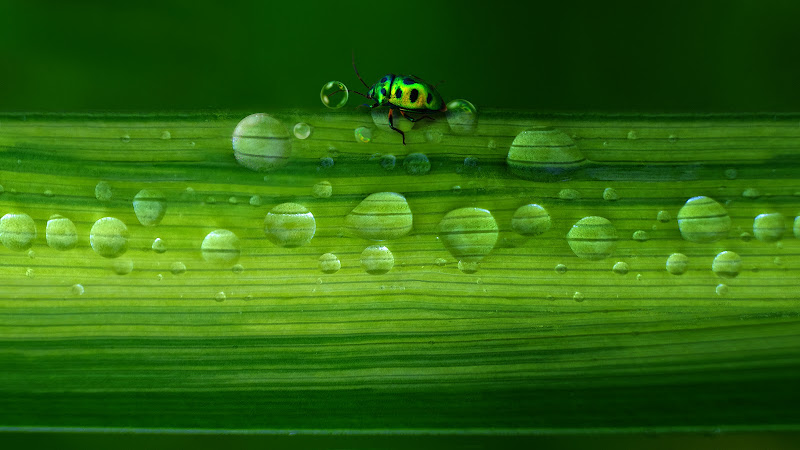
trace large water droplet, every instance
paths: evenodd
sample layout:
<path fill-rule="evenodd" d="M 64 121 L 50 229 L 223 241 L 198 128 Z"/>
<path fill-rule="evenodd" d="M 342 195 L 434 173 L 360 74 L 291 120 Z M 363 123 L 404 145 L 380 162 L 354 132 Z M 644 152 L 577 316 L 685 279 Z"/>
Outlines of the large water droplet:
<path fill-rule="evenodd" d="M 232 263 L 239 259 L 240 253 L 240 245 L 239 238 L 233 232 L 224 229 L 220 229 L 211 232 L 205 237 L 201 245 L 201 250 L 203 258 L 207 261 L 217 263 Z"/>
<path fill-rule="evenodd" d="M 341 269 L 341 263 L 339 259 L 335 254 L 331 253 L 325 253 L 319 257 L 319 267 L 322 272 L 330 274 L 334 273 Z"/>
<path fill-rule="evenodd" d="M 302 205 L 295 203 L 284 203 L 276 206 L 267 214 L 264 222 L 265 228 L 265 232 L 270 241 L 277 245 L 284 247 L 298 247 L 310 242 L 314 235 L 316 230 L 316 223 L 314 217 L 311 212 Z"/>
<path fill-rule="evenodd" d="M 427 156 L 422 153 L 411 153 L 404 158 L 403 165 L 407 173 L 411 175 L 423 175 L 428 173 L 431 168 L 431 164 Z"/>
<path fill-rule="evenodd" d="M 689 258 L 685 254 L 679 253 L 673 253 L 667 258 L 666 265 L 666 269 L 670 274 L 677 275 L 682 275 L 687 271 L 689 263 Z"/>
<path fill-rule="evenodd" d="M 372 139 L 372 129 L 365 127 L 359 127 L 354 130 L 354 134 L 356 141 L 363 143 L 369 143 Z"/>
<path fill-rule="evenodd" d="M 678 211 L 678 225 L 683 238 L 689 241 L 701 243 L 704 242 L 712 242 L 726 237 L 731 227 L 731 220 L 727 212 L 724 207 L 713 199 L 703 196 L 698 196 L 689 199 L 682 208 Z"/>
<path fill-rule="evenodd" d="M 29 215 L 22 213 L 9 213 L 0 218 L 0 241 L 3 245 L 11 250 L 18 251 L 23 251 L 29 249 L 32 245 L 37 235 L 36 229 L 34 221 Z"/>
<path fill-rule="evenodd" d="M 472 134 L 475 130 L 477 126 L 477 108 L 470 102 L 463 99 L 455 99 L 447 104 L 446 117 L 451 130 L 454 134 L 465 135 Z"/>
<path fill-rule="evenodd" d="M 362 267 L 367 273 L 375 275 L 386 273 L 391 270 L 394 264 L 394 258 L 392 253 L 386 246 L 374 245 L 364 249 L 361 255 L 361 263 Z"/>
<path fill-rule="evenodd" d="M 133 208 L 136 216 L 140 223 L 145 226 L 154 226 L 159 224 L 165 215 L 167 205 L 165 197 L 160 191 L 148 189 L 143 189 L 136 194 L 133 201 Z"/>
<path fill-rule="evenodd" d="M 465 207 L 448 212 L 442 219 L 438 225 L 438 232 L 443 243 L 450 253 L 459 260 L 467 262 L 479 261 L 493 250 L 498 238 L 498 226 L 493 216 L 488 210 L 472 207 Z"/>
<path fill-rule="evenodd" d="M 108 258 L 115 258 L 123 254 L 127 250 L 128 244 L 128 230 L 125 224 L 121 220 L 111 217 L 105 217 L 96 221 L 92 227 L 90 233 L 90 244 L 94 251 L 101 256 Z"/>
<path fill-rule="evenodd" d="M 512 218 L 512 229 L 519 234 L 526 236 L 536 236 L 549 230 L 552 226 L 550 215 L 544 207 L 536 204 L 530 204 L 519 207 L 515 212 Z"/>
<path fill-rule="evenodd" d="M 289 132 L 281 122 L 267 114 L 257 113 L 246 117 L 238 124 L 233 133 L 232 140 L 234 155 L 239 164 L 251 170 L 258 171 L 267 171 L 286 165 L 292 149 L 292 143 Z"/>
<path fill-rule="evenodd" d="M 330 81 L 323 85 L 320 94 L 321 101 L 327 108 L 336 109 L 343 107 L 347 102 L 349 98 L 349 92 L 344 83 L 337 81 Z"/>
<path fill-rule="evenodd" d="M 741 258 L 737 253 L 730 251 L 723 251 L 714 258 L 712 265 L 712 269 L 718 276 L 726 278 L 733 278 L 739 275 L 742 263 Z"/>
<path fill-rule="evenodd" d="M 615 263 L 615 264 L 612 269 L 613 272 L 619 275 L 626 275 L 629 271 L 629 265 L 625 262 L 620 261 L 620 262 Z"/>
<path fill-rule="evenodd" d="M 569 136 L 563 132 L 549 127 L 535 130 L 522 131 L 513 141 L 507 156 L 507 163 L 511 173 L 524 179 L 539 180 L 551 180 L 562 177 L 566 173 L 576 170 L 585 164 L 586 159 Z"/>
<path fill-rule="evenodd" d="M 71 290 L 73 295 L 79 296 L 84 294 L 85 293 L 85 289 L 83 285 L 79 284 L 74 284 L 76 285 L 73 285 Z"/>
<path fill-rule="evenodd" d="M 602 196 L 604 200 L 609 201 L 616 201 L 620 198 L 619 195 L 615 189 L 610 187 L 605 189 L 604 190 Z"/>
<path fill-rule="evenodd" d="M 769 213 L 767 214 L 759 214 L 754 220 L 753 229 L 753 233 L 757 240 L 767 242 L 774 242 L 780 240 L 783 236 L 786 226 L 784 218 L 780 213 Z"/>
<path fill-rule="evenodd" d="M 611 255 L 615 247 L 618 238 L 616 230 L 612 223 L 607 219 L 597 216 L 590 216 L 582 219 L 575 223 L 567 234 L 567 240 L 570 247 L 578 257 L 590 260 L 601 260 Z"/>
<path fill-rule="evenodd" d="M 348 230 L 362 238 L 379 241 L 398 238 L 409 233 L 412 229 L 413 219 L 410 208 L 404 196 L 393 192 L 378 192 L 370 195 L 357 205 L 345 219 Z"/>

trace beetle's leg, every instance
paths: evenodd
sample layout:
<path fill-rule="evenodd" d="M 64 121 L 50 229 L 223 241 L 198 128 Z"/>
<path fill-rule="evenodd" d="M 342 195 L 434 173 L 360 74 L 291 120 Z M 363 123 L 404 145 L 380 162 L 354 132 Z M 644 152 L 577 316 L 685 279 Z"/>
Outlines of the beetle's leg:
<path fill-rule="evenodd" d="M 389 110 L 388 117 L 389 127 L 394 130 L 401 134 L 402 138 L 403 145 L 407 145 L 405 143 L 405 137 L 404 132 L 394 127 L 393 122 L 393 114 L 394 108 L 390 108 Z M 402 111 L 401 109 L 401 113 L 402 115 Z"/>
<path fill-rule="evenodd" d="M 402 116 L 412 122 L 416 122 L 423 119 L 427 118 L 433 121 L 435 120 L 434 118 L 428 115 L 423 116 L 418 118 L 413 118 L 405 113 L 402 109 L 400 110 L 399 110 Z"/>

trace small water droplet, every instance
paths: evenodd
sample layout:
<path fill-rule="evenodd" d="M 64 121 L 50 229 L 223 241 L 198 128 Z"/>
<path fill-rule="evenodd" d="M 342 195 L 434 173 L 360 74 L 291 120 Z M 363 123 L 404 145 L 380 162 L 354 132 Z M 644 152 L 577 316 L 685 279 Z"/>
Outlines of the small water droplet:
<path fill-rule="evenodd" d="M 411 153 L 404 158 L 403 165 L 406 171 L 410 175 L 423 175 L 428 173 L 432 167 L 427 155 L 420 153 Z"/>
<path fill-rule="evenodd" d="M 783 265 L 783 260 L 780 256 L 776 256 L 773 260 L 773 263 L 778 266 Z"/>
<path fill-rule="evenodd" d="M 441 258 L 436 258 L 435 261 L 434 261 L 437 266 L 444 266 L 447 262 L 448 261 L 444 258 L 443 258 L 439 257 Z"/>
<path fill-rule="evenodd" d="M 224 229 L 220 229 L 211 232 L 205 237 L 201 245 L 201 250 L 203 258 L 207 261 L 217 263 L 233 263 L 240 257 L 240 247 L 239 238 L 233 232 Z"/>
<path fill-rule="evenodd" d="M 185 273 L 187 269 L 184 263 L 180 262 L 173 262 L 170 267 L 170 272 L 174 275 L 179 275 Z"/>
<path fill-rule="evenodd" d="M 167 248 L 165 242 L 160 238 L 156 238 L 153 242 L 151 247 L 153 251 L 160 254 L 166 252 Z"/>
<path fill-rule="evenodd" d="M 134 262 L 129 258 L 118 258 L 113 261 L 111 267 L 113 272 L 119 275 L 126 275 L 131 273 L 134 267 Z"/>
<path fill-rule="evenodd" d="M 26 277 L 30 278 L 34 278 L 35 277 L 35 273 L 34 269 L 30 268 L 27 268 L 25 273 Z"/>
<path fill-rule="evenodd" d="M 672 134 L 671 133 L 668 137 L 668 141 L 671 143 L 674 143 L 678 141 L 678 137 L 676 135 Z"/>
<path fill-rule="evenodd" d="M 565 274 L 567 271 L 567 266 L 564 264 L 559 263 L 559 264 L 556 265 L 554 269 L 556 273 L 561 274 Z"/>
<path fill-rule="evenodd" d="M 51 197 L 55 194 L 49 189 L 48 189 L 43 192 L 44 197 L 45 196 L 47 197 Z"/>
<path fill-rule="evenodd" d="M 602 196 L 604 200 L 609 201 L 615 201 L 619 199 L 619 196 L 617 192 L 614 188 L 609 188 L 604 189 Z"/>
<path fill-rule="evenodd" d="M 229 204 L 233 204 L 234 205 L 238 203 L 238 201 L 237 197 L 233 196 L 231 196 L 230 198 L 229 196 L 228 202 Z"/>
<path fill-rule="evenodd" d="M 85 293 L 85 289 L 83 285 L 81 284 L 76 284 L 72 286 L 71 290 L 73 295 L 79 296 L 84 294 Z"/>
<path fill-rule="evenodd" d="M 657 220 L 660 222 L 665 223 L 669 222 L 672 218 L 670 213 L 666 210 L 662 210 L 658 212 L 657 216 Z"/>
<path fill-rule="evenodd" d="M 312 213 L 306 208 L 298 203 L 281 203 L 276 206 L 266 215 L 264 223 L 264 231 L 270 241 L 282 247 L 298 247 L 306 244 L 312 240 L 316 230 L 316 222 Z"/>
<path fill-rule="evenodd" d="M 550 216 L 545 208 L 536 204 L 529 204 L 520 207 L 516 210 L 512 218 L 512 229 L 519 234 L 525 236 L 535 236 L 543 233 L 547 231 L 551 228 L 552 224 Z"/>
<path fill-rule="evenodd" d="M 727 295 L 729 291 L 729 287 L 725 284 L 718 284 L 715 289 L 715 291 L 717 295 L 722 296 Z"/>
<path fill-rule="evenodd" d="M 111 217 L 105 217 L 96 221 L 92 227 L 90 233 L 90 244 L 94 251 L 101 256 L 108 258 L 115 258 L 121 255 L 127 251 L 128 243 L 128 230 L 125 224 L 121 220 Z"/>
<path fill-rule="evenodd" d="M 635 140 L 638 139 L 638 135 L 636 131 L 632 130 L 627 133 L 627 139 L 631 140 Z"/>
<path fill-rule="evenodd" d="M 749 242 L 753 239 L 753 235 L 751 233 L 747 232 L 742 232 L 739 237 L 743 242 Z"/>
<path fill-rule="evenodd" d="M 561 200 L 572 201 L 580 198 L 581 197 L 580 193 L 576 190 L 572 189 L 563 189 L 559 191 L 558 196 Z"/>
<path fill-rule="evenodd" d="M 372 129 L 365 127 L 359 127 L 354 130 L 354 134 L 356 141 L 363 143 L 369 143 L 372 139 Z"/>
<path fill-rule="evenodd" d="M 375 275 L 382 274 L 389 272 L 394 265 L 394 258 L 392 253 L 386 246 L 374 245 L 366 248 L 364 250 L 361 254 L 361 266 L 367 273 Z"/>
<path fill-rule="evenodd" d="M 741 258 L 737 253 L 730 251 L 724 251 L 717 254 L 712 263 L 712 271 L 722 278 L 733 278 L 739 275 L 742 264 Z"/>
<path fill-rule="evenodd" d="M 675 275 L 682 275 L 687 271 L 689 263 L 689 258 L 685 254 L 679 253 L 673 253 L 667 258 L 666 263 L 666 269 L 670 274 Z"/>
<path fill-rule="evenodd" d="M 328 181 L 320 181 L 315 184 L 312 188 L 312 195 L 317 198 L 327 198 L 331 197 L 332 193 L 332 184 Z"/>
<path fill-rule="evenodd" d="M 583 302 L 585 298 L 584 294 L 578 291 L 576 292 L 575 292 L 573 296 L 573 300 L 577 302 Z"/>
<path fill-rule="evenodd" d="M 252 206 L 261 206 L 262 204 L 262 200 L 261 196 L 257 195 L 252 195 L 249 200 L 249 204 Z"/>
<path fill-rule="evenodd" d="M 708 242 L 713 242 L 721 239 L 727 237 L 731 227 L 731 220 L 725 208 L 713 199 L 703 196 L 698 196 L 689 199 L 678 212 L 678 223 L 681 234 L 688 241 L 701 243 Z"/>
<path fill-rule="evenodd" d="M 643 230 L 638 230 L 633 233 L 632 238 L 637 241 L 642 242 L 649 240 L 649 235 L 647 231 Z"/>
<path fill-rule="evenodd" d="M 392 170 L 395 168 L 396 164 L 396 157 L 393 155 L 385 155 L 381 157 L 380 163 L 381 167 L 385 169 L 386 170 Z"/>
<path fill-rule="evenodd" d="M 570 247 L 578 257 L 590 260 L 600 260 L 610 256 L 614 249 L 618 238 L 616 230 L 612 223 L 607 219 L 597 216 L 590 216 L 582 219 L 575 223 L 567 234 L 567 240 Z"/>
<path fill-rule="evenodd" d="M 36 257 L 36 252 L 32 249 L 28 251 L 28 257 L 31 259 L 35 259 Z"/>
<path fill-rule="evenodd" d="M 170 131 L 166 130 L 162 132 L 160 137 L 161 137 L 162 140 L 168 140 L 172 138 Z"/>
<path fill-rule="evenodd" d="M 319 266 L 320 270 L 324 273 L 330 274 L 335 273 L 341 269 L 341 263 L 339 259 L 335 254 L 331 253 L 325 253 L 318 258 Z"/>
<path fill-rule="evenodd" d="M 742 196 L 749 199 L 755 199 L 761 196 L 761 192 L 757 189 L 753 188 L 748 188 L 743 191 Z"/>
<path fill-rule="evenodd" d="M 268 114 L 258 113 L 246 117 L 239 122 L 232 135 L 232 143 L 236 160 L 242 166 L 255 171 L 269 171 L 287 164 L 292 150 L 292 143 L 289 132 L 281 122 Z"/>
<path fill-rule="evenodd" d="M 165 196 L 160 191 L 148 189 L 141 189 L 135 196 L 133 200 L 133 207 L 135 215 L 141 224 L 145 226 L 155 226 L 159 224 L 165 215 L 167 206 Z"/>
<path fill-rule="evenodd" d="M 629 265 L 625 262 L 620 261 L 620 262 L 615 263 L 615 264 L 612 269 L 614 273 L 618 274 L 619 275 L 626 275 L 629 271 Z"/>
<path fill-rule="evenodd" d="M 337 81 L 329 81 L 323 85 L 320 94 L 321 101 L 327 108 L 336 109 L 343 107 L 347 102 L 349 98 L 349 92 L 344 83 Z"/>
<path fill-rule="evenodd" d="M 100 180 L 97 184 L 95 188 L 95 196 L 97 200 L 102 201 L 107 201 L 111 200 L 113 194 L 109 183 Z"/>
<path fill-rule="evenodd" d="M 334 167 L 335 163 L 334 159 L 331 157 L 325 156 L 327 157 L 324 157 L 320 158 L 319 163 L 317 169 L 317 171 L 321 171 L 328 170 Z"/>
<path fill-rule="evenodd" d="M 225 292 L 221 291 L 219 292 L 217 292 L 214 298 L 216 299 L 214 300 L 218 302 L 222 302 L 225 301 L 227 298 Z"/>
<path fill-rule="evenodd" d="M 126 134 L 126 135 L 121 136 L 121 141 L 124 143 L 129 143 L 131 139 L 129 135 Z"/>
<path fill-rule="evenodd" d="M 758 241 L 769 242 L 774 242 L 782 239 L 786 226 L 783 215 L 776 213 L 768 213 L 764 214 L 761 214 L 755 217 L 753 225 L 753 234 Z"/>
<path fill-rule="evenodd" d="M 294 125 L 293 129 L 293 133 L 296 138 L 302 140 L 306 139 L 311 135 L 312 129 L 310 125 L 306 123 L 301 122 Z"/>
<path fill-rule="evenodd" d="M 726 178 L 731 180 L 736 179 L 738 175 L 738 171 L 733 168 L 729 168 L 724 171 L 724 174 Z"/>
<path fill-rule="evenodd" d="M 239 264 L 235 264 L 232 268 L 232 272 L 235 274 L 241 274 L 244 272 L 244 268 L 243 265 Z"/>
<path fill-rule="evenodd" d="M 479 268 L 479 262 L 475 261 L 468 261 L 460 260 L 458 263 L 458 267 L 460 271 L 466 274 L 472 274 L 477 272 Z"/>
<path fill-rule="evenodd" d="M 29 215 L 22 213 L 9 213 L 0 218 L 0 242 L 9 249 L 15 251 L 22 251 L 27 250 L 32 246 L 37 234 L 34 220 Z"/>
<path fill-rule="evenodd" d="M 451 189 L 454 194 L 461 194 L 462 190 L 461 186 L 459 185 L 454 185 Z"/>
<path fill-rule="evenodd" d="M 447 103 L 446 118 L 451 130 L 454 134 L 465 135 L 473 133 L 477 125 L 477 108 L 470 102 L 463 99 L 457 99 Z"/>
<path fill-rule="evenodd" d="M 441 130 L 435 129 L 427 129 L 424 134 L 426 141 L 432 143 L 436 144 L 441 143 L 443 138 L 443 134 Z"/>

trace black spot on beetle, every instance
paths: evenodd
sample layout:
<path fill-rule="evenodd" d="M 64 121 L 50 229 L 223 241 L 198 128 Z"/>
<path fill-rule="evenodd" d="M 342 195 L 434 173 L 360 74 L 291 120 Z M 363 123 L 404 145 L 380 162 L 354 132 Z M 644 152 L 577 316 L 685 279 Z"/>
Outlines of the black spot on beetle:
<path fill-rule="evenodd" d="M 387 95 L 387 91 L 386 88 L 381 88 L 381 94 L 385 96 Z"/>
<path fill-rule="evenodd" d="M 431 104 L 433 100 L 433 96 L 431 92 L 429 92 L 427 96 L 427 103 L 430 104 Z"/>
<path fill-rule="evenodd" d="M 410 102 L 412 103 L 416 102 L 419 96 L 419 91 L 416 89 L 412 89 L 410 93 Z"/>
<path fill-rule="evenodd" d="M 411 78 L 409 78 L 407 77 L 403 79 L 403 83 L 407 85 L 411 85 L 417 83 Z"/>
<path fill-rule="evenodd" d="M 380 81 L 380 83 L 385 83 L 388 79 L 388 77 L 383 77 Z"/>
<path fill-rule="evenodd" d="M 395 97 L 397 98 L 401 98 L 403 94 L 402 89 L 398 88 L 395 93 Z"/>

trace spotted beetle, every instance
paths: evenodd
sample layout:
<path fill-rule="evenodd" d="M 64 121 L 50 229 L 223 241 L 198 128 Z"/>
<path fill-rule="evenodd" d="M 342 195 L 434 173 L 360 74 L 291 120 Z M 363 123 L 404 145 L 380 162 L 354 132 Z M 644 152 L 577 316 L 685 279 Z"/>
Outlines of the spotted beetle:
<path fill-rule="evenodd" d="M 403 75 L 387 74 L 370 87 L 363 80 L 357 70 L 353 53 L 353 68 L 358 78 L 368 90 L 366 95 L 352 91 L 376 102 L 368 107 L 389 106 L 388 119 L 389 127 L 401 134 L 403 145 L 405 145 L 405 133 L 394 126 L 393 121 L 394 110 L 398 112 L 404 117 L 412 122 L 427 118 L 427 119 L 434 120 L 428 113 L 443 112 L 447 109 L 441 96 L 432 85 L 412 75 Z M 420 118 L 411 117 L 408 113 L 423 114 Z"/>

